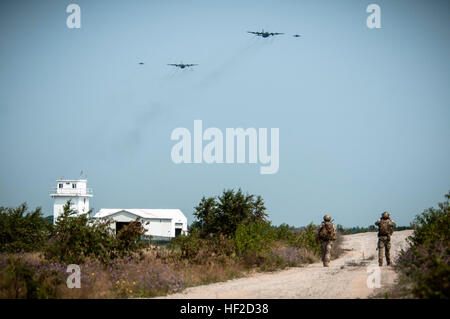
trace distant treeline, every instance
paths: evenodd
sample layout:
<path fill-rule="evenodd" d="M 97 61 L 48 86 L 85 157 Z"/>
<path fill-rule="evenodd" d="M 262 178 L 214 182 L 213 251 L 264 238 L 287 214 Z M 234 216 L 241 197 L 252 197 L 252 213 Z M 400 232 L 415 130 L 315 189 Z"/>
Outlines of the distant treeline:
<path fill-rule="evenodd" d="M 344 235 L 354 234 L 368 232 L 373 232 L 378 231 L 377 227 L 375 225 L 371 225 L 367 227 L 363 227 L 357 226 L 355 227 L 345 228 L 341 225 L 339 223 L 336 227 L 337 231 Z M 394 230 L 399 231 L 410 229 L 413 227 L 409 226 L 396 226 Z"/>
<path fill-rule="evenodd" d="M 336 229 L 340 234 L 345 235 L 361 233 L 368 232 L 374 232 L 378 231 L 377 227 L 375 225 L 371 225 L 367 227 L 362 227 L 358 226 L 352 227 L 344 227 L 340 224 L 336 225 Z M 299 227 L 291 226 L 287 224 L 284 223 L 279 226 L 276 227 L 283 228 L 288 228 L 292 230 L 293 231 L 299 231 L 304 229 L 306 227 Z M 396 226 L 394 231 L 400 231 L 409 229 L 413 229 L 412 226 Z"/>

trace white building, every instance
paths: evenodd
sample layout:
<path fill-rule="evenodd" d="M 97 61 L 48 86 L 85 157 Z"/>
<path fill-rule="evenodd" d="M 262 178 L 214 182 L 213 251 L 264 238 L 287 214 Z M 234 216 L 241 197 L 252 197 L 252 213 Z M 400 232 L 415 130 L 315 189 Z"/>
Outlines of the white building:
<path fill-rule="evenodd" d="M 165 240 L 187 233 L 187 219 L 180 209 L 99 209 L 101 210 L 94 215 L 95 218 L 102 218 L 108 220 L 112 220 L 111 227 L 117 233 L 122 227 L 139 218 L 140 218 L 146 231 L 146 235 L 152 236 L 152 239 L 159 240 Z"/>
<path fill-rule="evenodd" d="M 61 213 L 63 212 L 63 207 L 69 199 L 71 202 L 71 208 L 79 213 L 78 214 L 88 213 L 89 209 L 89 199 L 93 196 L 91 188 L 87 188 L 87 179 L 79 179 L 75 180 L 67 179 L 58 179 L 56 188 L 53 188 L 50 195 L 54 200 L 53 210 L 54 224 Z"/>
<path fill-rule="evenodd" d="M 94 218 L 100 218 L 108 220 L 112 220 L 111 227 L 116 234 L 122 227 L 139 218 L 140 218 L 146 231 L 146 234 L 152 236 L 153 239 L 160 240 L 170 239 L 179 235 L 187 233 L 187 219 L 180 209 L 100 209 L 94 216 Z M 89 200 L 93 195 L 92 189 L 87 188 L 87 179 L 79 179 L 75 180 L 65 179 L 58 179 L 56 188 L 53 188 L 50 195 L 54 200 L 54 206 L 53 210 L 54 224 L 63 211 L 63 206 L 71 199 L 71 208 L 79 214 L 89 213 Z"/>

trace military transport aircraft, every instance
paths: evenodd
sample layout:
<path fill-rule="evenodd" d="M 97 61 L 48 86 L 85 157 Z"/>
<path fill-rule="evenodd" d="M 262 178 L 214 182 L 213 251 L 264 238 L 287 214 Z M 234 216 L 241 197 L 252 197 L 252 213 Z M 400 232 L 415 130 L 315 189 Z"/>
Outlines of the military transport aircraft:
<path fill-rule="evenodd" d="M 190 67 L 198 65 L 199 64 L 185 64 L 182 63 L 178 64 L 168 64 L 166 65 L 173 66 L 183 69 L 187 67 Z"/>
<path fill-rule="evenodd" d="M 246 31 L 249 33 L 257 35 L 255 36 L 260 36 L 264 38 L 266 38 L 270 36 L 279 35 L 281 35 L 285 33 L 269 32 L 265 32 L 262 28 L 262 30 L 261 32 L 255 31 L 257 32 L 251 31 Z"/>
<path fill-rule="evenodd" d="M 300 37 L 300 35 L 298 34 L 294 34 L 293 37 Z"/>

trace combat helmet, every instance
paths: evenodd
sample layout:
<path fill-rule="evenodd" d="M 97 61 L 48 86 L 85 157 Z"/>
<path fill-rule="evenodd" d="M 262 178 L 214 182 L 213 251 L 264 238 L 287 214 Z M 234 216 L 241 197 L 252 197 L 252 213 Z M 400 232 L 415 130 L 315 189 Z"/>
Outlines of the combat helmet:
<path fill-rule="evenodd" d="M 388 219 L 390 215 L 388 215 L 390 214 L 386 211 L 382 213 L 382 219 Z"/>
<path fill-rule="evenodd" d="M 327 222 L 331 221 L 331 216 L 327 214 L 325 216 L 324 214 L 323 220 Z"/>

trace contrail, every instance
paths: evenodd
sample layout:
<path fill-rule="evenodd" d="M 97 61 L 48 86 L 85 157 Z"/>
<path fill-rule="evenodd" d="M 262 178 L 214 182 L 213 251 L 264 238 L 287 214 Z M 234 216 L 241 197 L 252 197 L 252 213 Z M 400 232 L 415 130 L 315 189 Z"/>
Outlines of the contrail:
<path fill-rule="evenodd" d="M 206 86 L 210 85 L 228 71 L 230 71 L 237 66 L 247 58 L 251 56 L 251 53 L 255 53 L 266 45 L 267 45 L 267 41 L 260 41 L 260 39 L 252 38 L 245 42 L 243 46 L 227 59 L 215 68 L 210 72 L 200 81 L 199 86 Z"/>

